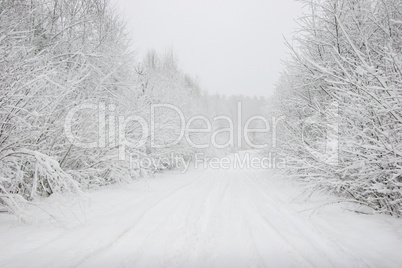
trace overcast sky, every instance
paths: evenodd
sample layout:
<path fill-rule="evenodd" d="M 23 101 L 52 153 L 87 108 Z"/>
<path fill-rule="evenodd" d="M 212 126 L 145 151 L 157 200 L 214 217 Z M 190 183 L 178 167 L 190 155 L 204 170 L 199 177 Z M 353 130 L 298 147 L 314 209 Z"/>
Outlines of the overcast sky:
<path fill-rule="evenodd" d="M 287 50 L 284 44 L 283 35 L 290 37 L 296 25 L 294 19 L 301 14 L 300 4 L 292 0 L 154 0 L 116 0 L 121 11 L 128 23 L 129 30 L 132 34 L 134 45 L 140 56 L 145 54 L 148 49 L 153 49 L 162 52 L 167 48 L 173 48 L 179 60 L 180 67 L 187 73 L 197 75 L 202 86 L 211 94 L 240 94 L 254 96 L 269 96 L 272 92 L 282 67 L 281 60 L 285 58 Z"/>

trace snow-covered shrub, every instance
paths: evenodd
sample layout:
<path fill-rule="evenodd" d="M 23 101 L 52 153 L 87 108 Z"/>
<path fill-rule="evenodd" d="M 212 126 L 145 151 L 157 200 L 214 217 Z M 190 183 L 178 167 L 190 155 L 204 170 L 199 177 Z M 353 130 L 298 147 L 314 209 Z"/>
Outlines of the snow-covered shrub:
<path fill-rule="evenodd" d="M 319 0 L 321 1 L 303 1 L 310 9 L 310 13 L 301 20 L 301 28 L 290 47 L 292 51 L 292 57 L 287 64 L 287 68 L 278 86 L 272 111 L 277 114 L 286 116 L 279 138 L 282 152 L 288 156 L 288 171 L 293 175 L 301 178 L 307 182 L 311 190 L 324 189 L 346 196 L 361 204 L 366 205 L 378 211 L 395 215 L 402 215 L 402 83 L 401 68 L 402 64 L 401 37 L 402 30 L 401 17 L 402 10 L 399 1 L 359 1 Z"/>
<path fill-rule="evenodd" d="M 109 143 L 89 148 L 75 144 L 66 135 L 66 122 L 69 112 L 82 105 L 115 106 L 114 110 L 104 110 L 106 118 L 114 117 L 116 126 L 120 117 L 141 116 L 149 119 L 150 104 L 167 102 L 179 106 L 185 114 L 192 114 L 201 106 L 196 104 L 202 98 L 198 85 L 180 71 L 172 56 L 167 55 L 156 67 L 146 66 L 142 74 L 139 63 L 129 49 L 130 41 L 125 32 L 124 23 L 118 18 L 107 0 L 84 0 L 80 1 L 58 0 L 5 0 L 0 2 L 0 212 L 4 208 L 20 214 L 23 202 L 34 200 L 36 196 L 46 196 L 54 193 L 96 187 L 122 181 L 129 181 L 149 171 L 132 170 L 128 161 L 119 159 L 118 133 L 114 136 L 106 135 Z M 88 109 L 76 113 L 68 125 L 72 135 L 82 142 L 99 141 L 101 133 L 110 131 L 112 122 L 97 120 L 99 111 Z M 179 155 L 189 155 L 191 148 L 183 143 L 175 147 L 153 151 L 149 146 L 149 136 L 147 144 L 138 148 L 128 148 L 127 153 L 143 153 L 153 158 L 173 152 Z M 139 130 L 137 125 L 128 125 L 125 130 L 125 137 L 136 140 Z M 168 141 L 179 126 L 173 125 L 173 132 L 159 131 L 158 138 L 162 141 Z M 160 117 L 162 126 L 174 123 L 168 116 Z M 149 172 L 159 171 L 162 167 L 153 167 Z M 172 163 L 165 163 L 169 168 Z"/>

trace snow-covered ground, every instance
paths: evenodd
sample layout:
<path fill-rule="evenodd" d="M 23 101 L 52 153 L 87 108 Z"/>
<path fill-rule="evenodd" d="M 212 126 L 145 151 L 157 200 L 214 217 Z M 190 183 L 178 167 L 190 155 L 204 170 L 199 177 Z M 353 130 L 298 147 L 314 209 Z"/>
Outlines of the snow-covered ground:
<path fill-rule="evenodd" d="M 337 203 L 335 198 L 323 195 L 315 196 L 308 200 L 300 198 L 301 186 L 296 183 L 283 180 L 274 170 L 226 169 L 193 169 L 183 174 L 178 171 L 173 171 L 131 184 L 119 184 L 93 191 L 84 199 L 69 198 L 65 196 L 54 196 L 44 200 L 41 204 L 27 208 L 27 223 L 20 223 L 10 215 L 0 214 L 0 267 L 402 267 L 402 220 L 383 215 L 364 215 L 349 211 L 351 204 Z"/>

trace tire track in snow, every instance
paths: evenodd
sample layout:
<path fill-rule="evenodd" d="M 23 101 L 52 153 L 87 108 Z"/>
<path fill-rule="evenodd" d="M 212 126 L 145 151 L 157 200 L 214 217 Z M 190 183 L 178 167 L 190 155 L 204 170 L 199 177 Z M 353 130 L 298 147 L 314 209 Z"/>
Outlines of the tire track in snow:
<path fill-rule="evenodd" d="M 202 177 L 200 175 L 198 179 L 191 182 L 182 186 L 170 193 L 166 194 L 160 199 L 154 201 L 152 205 L 144 209 L 142 213 L 140 213 L 139 217 L 134 220 L 133 224 L 126 228 L 116 236 L 114 240 L 99 248 L 98 248 L 89 254 L 82 258 L 71 267 L 77 267 L 83 264 L 88 260 L 105 251 L 114 245 L 120 240 L 128 233 L 137 226 L 139 221 L 148 213 L 155 207 L 159 204 L 170 198 L 174 197 L 174 195 L 183 189 L 190 186 L 190 185 L 195 184 L 201 181 Z"/>
<path fill-rule="evenodd" d="M 162 177 L 154 181 L 158 191 L 131 197 L 132 192 L 122 191 L 94 194 L 94 200 L 103 205 L 108 198 L 117 198 L 118 205 L 107 207 L 107 213 L 103 213 L 99 206 L 92 209 L 86 226 L 78 226 L 72 230 L 63 231 L 58 237 L 48 236 L 46 246 L 40 238 L 36 249 L 24 252 L 13 251 L 5 246 L 3 255 L 7 260 L 1 260 L 0 265 L 22 267 L 31 260 L 30 267 L 108 267 L 112 266 L 125 267 L 267 267 L 369 267 L 370 255 L 347 252 L 350 247 L 347 240 L 338 239 L 334 235 L 342 231 L 350 232 L 350 230 L 332 230 L 337 227 L 329 222 L 320 222 L 311 218 L 307 219 L 295 210 L 295 206 L 288 199 L 294 194 L 286 189 L 279 189 L 271 179 L 264 180 L 271 175 L 260 170 L 214 170 L 210 169 L 174 176 L 165 181 Z M 22 239 L 20 244 L 33 242 L 40 235 L 34 234 Z M 394 253 L 391 261 L 385 263 L 392 267 L 401 257 Z M 377 255 L 385 252 L 375 248 Z M 398 241 L 387 238 L 399 246 Z M 12 243 L 17 249 L 18 243 Z M 52 260 L 52 254 L 58 257 Z"/>
<path fill-rule="evenodd" d="M 213 181 L 206 181 L 205 176 L 201 179 L 204 183 L 202 190 L 195 194 L 187 204 L 183 205 L 184 202 L 189 200 L 178 199 L 178 205 L 173 207 L 170 205 L 166 207 L 171 208 L 163 223 L 162 223 L 154 228 L 158 232 L 152 233 L 145 237 L 144 241 L 135 247 L 140 250 L 133 251 L 123 262 L 124 266 L 138 266 L 137 262 L 144 257 L 145 251 L 153 247 L 153 241 L 159 241 L 164 238 L 164 234 L 168 231 L 163 228 L 166 223 L 170 221 L 177 222 L 180 218 L 179 225 L 173 229 L 166 240 L 164 240 L 166 246 L 172 247 L 172 244 L 186 241 L 182 241 L 189 236 L 192 236 L 193 240 L 198 241 L 202 232 L 198 231 L 200 229 L 197 225 L 197 221 L 195 220 L 197 216 L 202 219 L 203 214 L 207 216 L 207 211 L 205 208 L 206 201 L 209 196 L 209 192 L 215 188 L 209 184 L 217 184 Z M 188 250 L 196 245 L 189 244 L 185 247 Z M 182 256 L 182 262 L 189 258 L 189 256 Z M 198 202 L 197 206 L 193 205 Z M 173 259 L 175 256 L 171 256 Z"/>
<path fill-rule="evenodd" d="M 264 221 L 279 234 L 282 238 L 287 243 L 305 260 L 314 267 L 319 267 L 324 264 L 328 265 L 329 264 L 333 267 L 347 267 L 346 264 L 350 267 L 369 267 L 369 265 L 356 256 L 349 252 L 338 244 L 332 237 L 327 234 L 325 234 L 301 216 L 287 204 L 281 203 L 271 195 L 261 189 L 260 185 L 255 182 L 255 178 L 251 174 L 244 173 L 247 181 L 244 186 L 253 186 L 253 190 L 250 191 L 256 194 L 250 196 L 254 197 L 254 203 L 260 213 L 255 213 Z M 264 211 L 275 211 L 275 217 L 280 218 L 281 225 L 288 223 L 290 224 L 290 228 L 283 230 L 283 228 L 272 222 L 272 220 L 265 215 Z M 322 258 L 318 261 L 309 257 L 312 254 L 303 254 L 306 250 L 307 245 L 312 249 L 320 253 Z M 295 245 L 291 236 L 290 231 L 292 231 L 302 235 L 303 239 L 302 238 L 303 243 Z M 263 202 L 255 199 L 257 193 L 258 194 L 263 195 L 268 202 Z M 344 258 L 339 258 L 339 252 L 341 252 Z M 283 209 L 279 211 L 278 206 Z M 272 205 L 263 205 L 267 203 Z M 335 248 L 338 252 L 334 252 Z"/>
<path fill-rule="evenodd" d="M 105 251 L 119 240 L 128 232 L 135 227 L 136 223 L 154 207 L 165 200 L 171 198 L 176 193 L 182 189 L 190 186 L 190 185 L 198 183 L 200 180 L 199 175 L 198 178 L 191 181 L 191 182 L 184 185 L 175 190 L 164 195 L 158 199 L 153 201 L 151 205 L 144 208 L 142 212 L 132 221 L 133 223 L 115 236 L 113 240 L 100 247 L 83 257 L 73 265 L 70 267 L 77 267 L 84 263 L 87 260 Z M 128 210 L 134 202 L 131 202 L 128 207 L 126 203 L 125 205 L 120 211 Z M 114 212 L 109 215 L 115 214 Z"/>

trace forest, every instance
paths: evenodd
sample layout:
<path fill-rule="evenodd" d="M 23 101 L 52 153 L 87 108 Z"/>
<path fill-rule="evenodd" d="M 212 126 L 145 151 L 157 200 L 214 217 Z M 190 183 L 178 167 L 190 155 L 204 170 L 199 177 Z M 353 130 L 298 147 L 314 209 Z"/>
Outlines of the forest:
<path fill-rule="evenodd" d="M 127 120 L 134 116 L 143 118 L 149 122 L 152 105 L 167 103 L 179 108 L 186 117 L 202 114 L 211 118 L 224 110 L 230 101 L 224 96 L 209 96 L 200 88 L 196 79 L 186 74 L 179 67 L 174 51 L 168 50 L 162 55 L 151 49 L 143 59 L 137 57 L 130 47 L 130 41 L 123 22 L 107 0 L 31 0 L 6 0 L 0 2 L 0 167 L 0 211 L 22 215 L 25 204 L 38 198 L 66 192 L 81 194 L 84 190 L 120 182 L 129 182 L 143 176 L 171 168 L 173 163 L 156 161 L 157 166 L 130 168 L 129 155 L 134 153 L 153 158 L 167 158 L 172 153 L 189 160 L 197 150 L 182 140 L 172 146 L 151 146 L 150 137 L 146 137 L 146 142 L 137 146 L 126 146 L 122 157 L 120 147 L 136 142 L 142 131 L 138 122 Z M 154 115 L 154 143 L 159 144 L 175 141 L 181 120 L 164 110 Z M 253 99 L 239 96 L 231 101 L 234 105 L 240 99 L 253 106 Z M 215 148 L 201 150 L 211 155 L 216 153 Z M 90 143 L 94 140 L 99 142 L 94 146 Z M 254 100 L 261 106 L 263 101 Z"/>
<path fill-rule="evenodd" d="M 250 110 L 244 118 L 263 113 L 267 117 L 285 118 L 275 134 L 275 145 L 264 149 L 266 154 L 274 152 L 286 158 L 286 175 L 304 182 L 309 194 L 319 191 L 330 192 L 350 202 L 372 209 L 377 212 L 398 216 L 402 216 L 402 55 L 401 51 L 402 15 L 401 1 L 395 0 L 374 1 L 334 0 L 301 0 L 308 13 L 298 20 L 299 26 L 292 40 L 286 40 L 290 55 L 272 98 L 268 100 L 255 97 L 209 95 L 199 85 L 197 80 L 180 69 L 177 57 L 171 49 L 161 54 L 151 49 L 142 59 L 131 50 L 131 42 L 123 21 L 107 0 L 2 0 L 0 4 L 0 211 L 22 216 L 26 204 L 55 193 L 74 193 L 79 195 L 87 190 L 119 182 L 129 182 L 144 176 L 173 168 L 174 163 L 155 161 L 158 165 L 141 168 L 131 168 L 127 156 L 133 153 L 157 159 L 174 153 L 190 161 L 198 151 L 213 156 L 251 148 L 246 145 L 239 147 L 229 145 L 224 148 L 195 148 L 183 139 L 171 146 L 152 146 L 151 141 L 161 144 L 171 144 L 177 137 L 181 121 L 166 111 L 151 115 L 153 105 L 168 103 L 179 108 L 186 118 L 199 115 L 209 118 L 224 114 L 230 117 L 236 112 L 236 106 L 239 101 Z M 130 146 L 142 136 L 143 126 L 140 121 L 128 119 L 142 117 L 148 124 L 152 115 L 156 119 L 151 125 L 154 131 L 137 146 Z M 272 138 L 264 134 L 253 138 L 257 143 Z M 195 134 L 194 139 L 206 142 L 210 137 Z M 228 126 L 218 122 L 211 127 L 216 130 Z M 89 146 L 75 146 L 77 142 Z M 87 145 L 96 140 L 96 146 Z M 198 121 L 198 128 L 205 127 Z"/>

